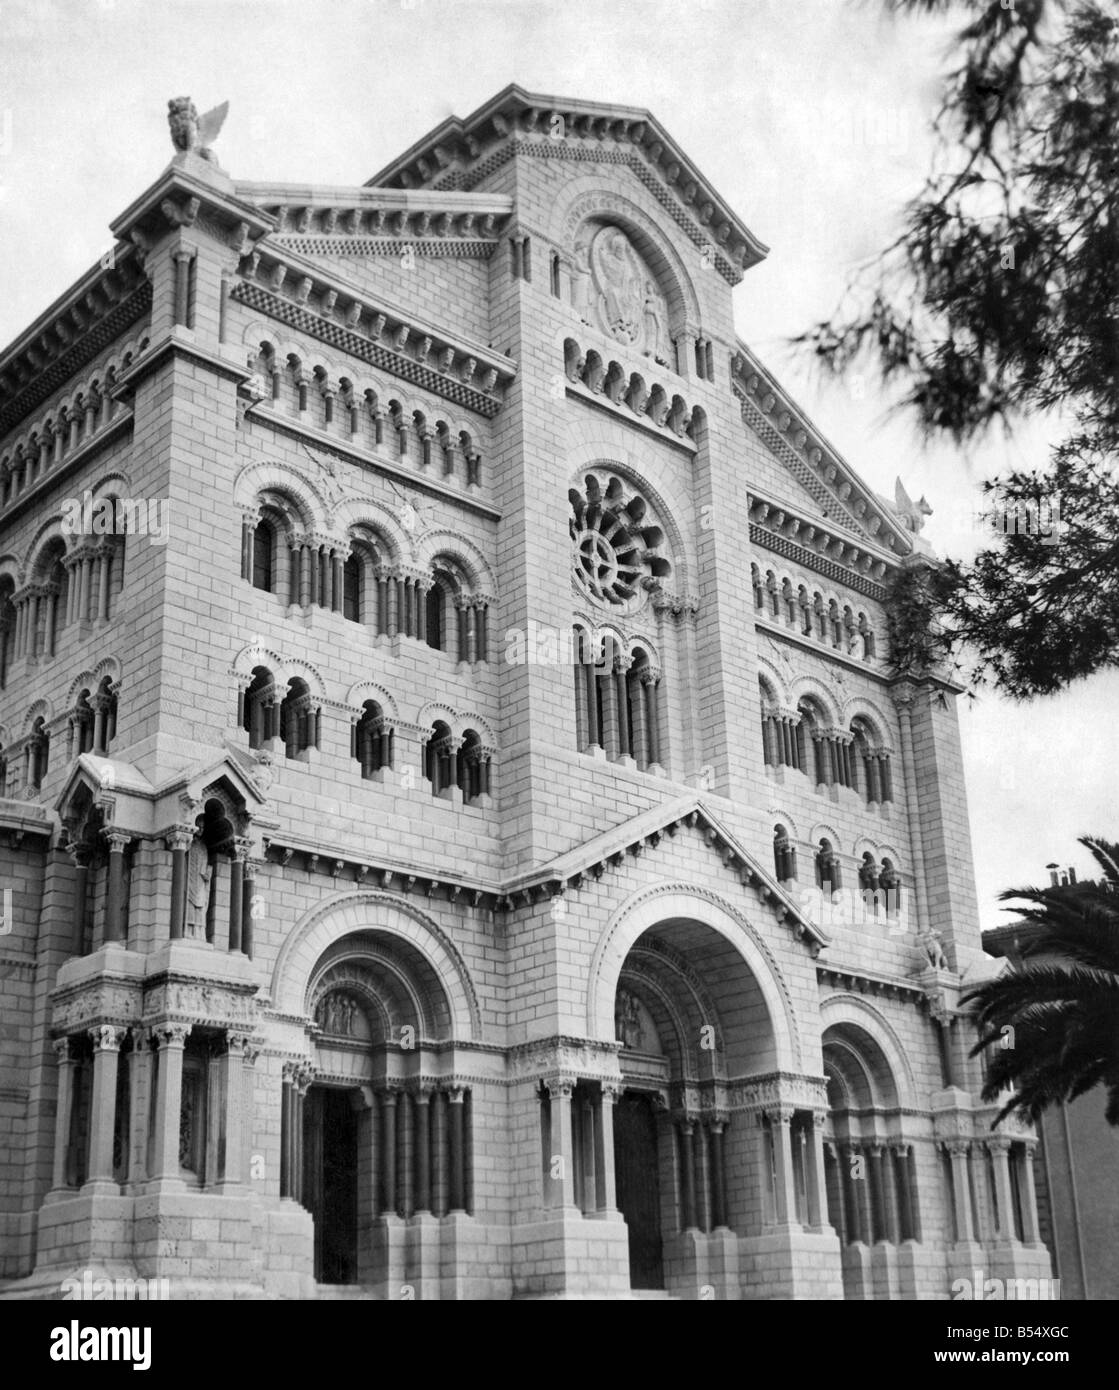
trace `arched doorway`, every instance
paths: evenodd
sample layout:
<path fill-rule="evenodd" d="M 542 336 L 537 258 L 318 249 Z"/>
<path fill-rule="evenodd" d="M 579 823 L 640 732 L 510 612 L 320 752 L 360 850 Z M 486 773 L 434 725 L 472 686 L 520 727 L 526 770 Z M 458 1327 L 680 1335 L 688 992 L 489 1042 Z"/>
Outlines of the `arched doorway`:
<path fill-rule="evenodd" d="M 822 1038 L 829 1113 L 825 1171 L 830 1221 L 841 1238 L 844 1297 L 856 1299 L 899 1296 L 896 1252 L 904 1242 L 921 1240 L 914 1147 L 904 1136 L 897 1080 L 883 1048 L 867 1029 L 847 1020 L 828 1025 Z"/>
<path fill-rule="evenodd" d="M 312 1214 L 314 1230 L 314 1276 L 320 1286 L 347 1285 L 381 1286 L 404 1258 L 407 1224 L 419 1216 L 428 1220 L 472 1208 L 471 1095 L 446 1069 L 442 1046 L 454 1036 L 451 1007 L 436 969 L 419 948 L 388 932 L 373 929 L 345 934 L 322 952 L 310 976 L 305 997 L 313 1044 L 312 1064 L 301 1085 L 297 1077 L 284 1103 L 296 1139 L 290 1191 Z"/>
<path fill-rule="evenodd" d="M 776 1067 L 776 1044 L 765 997 L 737 945 L 710 926 L 694 920 L 672 919 L 657 923 L 640 934 L 627 951 L 618 974 L 614 1002 L 615 1035 L 620 1044 L 621 1090 L 613 1114 L 617 1202 L 627 1225 L 632 1289 L 690 1289 L 708 1256 L 736 1232 L 752 1234 L 764 1219 L 760 1186 L 727 1177 L 747 1170 L 756 1176 L 757 1130 L 755 1116 L 739 1112 L 734 1083 Z"/>

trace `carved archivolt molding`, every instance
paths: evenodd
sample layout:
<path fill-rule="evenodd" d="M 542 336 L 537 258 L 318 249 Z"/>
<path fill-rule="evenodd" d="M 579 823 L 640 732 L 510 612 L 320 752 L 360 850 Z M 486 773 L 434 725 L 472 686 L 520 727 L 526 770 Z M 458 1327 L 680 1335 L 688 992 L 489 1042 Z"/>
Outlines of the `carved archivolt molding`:
<path fill-rule="evenodd" d="M 665 917 L 686 917 L 712 929 L 737 947 L 769 1010 L 772 1041 L 778 1057 L 800 1065 L 802 1048 L 798 1017 L 787 983 L 770 948 L 744 916 L 720 894 L 694 884 L 670 881 L 638 890 L 615 913 L 597 945 L 588 975 L 587 1016 L 588 1030 L 597 1033 L 613 1026 L 614 990 L 628 951 L 655 921 L 645 921 L 659 899 L 679 898 L 678 911 L 666 903 Z M 618 943 L 632 933 L 633 938 L 624 952 Z M 617 969 L 609 983 L 604 976 L 608 967 L 612 970 L 616 961 Z M 608 992 L 608 1009 L 603 1006 Z"/>
<path fill-rule="evenodd" d="M 456 1034 L 464 1040 L 481 1037 L 481 1010 L 471 975 L 460 952 L 434 919 L 401 897 L 375 889 L 337 894 L 314 907 L 287 936 L 281 948 L 273 971 L 270 994 L 276 1010 L 301 1014 L 308 979 L 326 949 L 345 936 L 361 932 L 377 932 L 406 941 L 426 959 L 445 991 Z"/>
<path fill-rule="evenodd" d="M 838 991 L 821 996 L 819 1008 L 821 1035 L 831 1026 L 843 1023 L 864 1031 L 876 1045 L 890 1070 L 897 1095 L 899 1106 L 905 1110 L 917 1107 L 917 1092 L 908 1052 L 900 1037 L 881 1011 L 865 998 L 855 994 Z"/>
<path fill-rule="evenodd" d="M 801 1110 L 827 1111 L 827 1077 L 781 1072 L 774 1072 L 759 1077 L 736 1080 L 727 1086 L 728 1103 L 735 1109 L 762 1111 L 782 1106 L 790 1106 Z"/>

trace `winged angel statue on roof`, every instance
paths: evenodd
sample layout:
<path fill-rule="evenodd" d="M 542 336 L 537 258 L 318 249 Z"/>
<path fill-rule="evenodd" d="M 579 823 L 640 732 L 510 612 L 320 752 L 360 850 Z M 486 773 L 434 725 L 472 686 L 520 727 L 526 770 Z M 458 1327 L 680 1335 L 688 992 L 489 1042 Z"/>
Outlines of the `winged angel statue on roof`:
<path fill-rule="evenodd" d="M 199 117 L 193 101 L 188 96 L 168 100 L 168 119 L 172 141 L 176 150 L 182 153 L 193 153 L 216 164 L 216 159 L 210 147 L 219 134 L 228 113 L 229 103 L 225 102 Z"/>

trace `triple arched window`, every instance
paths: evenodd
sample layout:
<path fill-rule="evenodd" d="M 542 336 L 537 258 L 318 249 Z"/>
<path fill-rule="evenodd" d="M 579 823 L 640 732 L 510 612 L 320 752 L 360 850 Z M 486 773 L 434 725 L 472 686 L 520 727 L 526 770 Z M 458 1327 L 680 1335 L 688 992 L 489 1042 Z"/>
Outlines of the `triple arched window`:
<path fill-rule="evenodd" d="M 320 747 L 321 709 L 305 681 L 297 677 L 290 679 L 283 691 L 278 687 L 270 670 L 262 665 L 254 668 L 248 688 L 239 694 L 239 723 L 248 734 L 250 749 L 267 749 L 278 736 L 289 758 L 305 758 L 309 749 Z"/>
<path fill-rule="evenodd" d="M 490 795 L 490 751 L 483 744 L 477 730 L 467 729 L 460 738 L 455 736 L 447 723 L 440 720 L 433 723 L 430 735 L 423 746 L 422 761 L 423 776 L 430 782 L 433 796 L 447 797 L 456 786 L 464 804 L 468 805 Z"/>
<path fill-rule="evenodd" d="M 773 569 L 763 571 L 758 564 L 751 564 L 751 581 L 755 611 L 768 620 L 781 623 L 802 635 L 849 655 L 868 662 L 877 656 L 875 635 L 867 613 L 839 603 L 836 599 L 826 599 L 820 591 L 778 576 Z"/>
<path fill-rule="evenodd" d="M 595 640 L 582 628 L 574 628 L 572 648 L 578 746 L 581 752 L 601 748 L 609 761 L 631 759 L 640 771 L 662 767 L 665 761 L 664 716 L 660 672 L 647 648 L 637 645 L 627 655 L 613 636 Z"/>
<path fill-rule="evenodd" d="M 801 698 L 795 711 L 785 710 L 778 705 L 772 689 L 764 678 L 759 679 L 763 756 L 766 767 L 785 766 L 804 773 L 819 787 L 842 786 L 861 793 L 869 804 L 885 804 L 893 801 L 891 756 L 868 721 L 858 715 L 846 731 L 830 727 L 822 707 L 811 697 Z"/>
<path fill-rule="evenodd" d="M 387 544 L 367 526 L 352 527 L 345 540 L 337 542 L 309 533 L 289 500 L 275 492 L 260 497 L 256 513 L 243 518 L 242 578 L 261 591 L 278 595 L 287 606 L 323 607 L 382 636 L 412 638 L 455 655 L 456 660 L 472 664 L 488 660 L 488 599 L 472 591 L 464 575 L 453 561 L 437 559 L 429 571 L 414 570 L 395 561 Z"/>

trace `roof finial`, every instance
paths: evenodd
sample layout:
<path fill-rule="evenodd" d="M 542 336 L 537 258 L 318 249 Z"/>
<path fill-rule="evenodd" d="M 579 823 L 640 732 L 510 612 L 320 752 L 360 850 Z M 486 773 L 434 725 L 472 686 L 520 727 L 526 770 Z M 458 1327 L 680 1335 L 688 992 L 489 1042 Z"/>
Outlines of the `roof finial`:
<path fill-rule="evenodd" d="M 168 100 L 168 119 L 173 146 L 181 154 L 194 154 L 211 162 L 220 168 L 210 147 L 218 135 L 227 116 L 229 103 L 225 102 L 199 117 L 193 101 L 188 96 Z"/>

